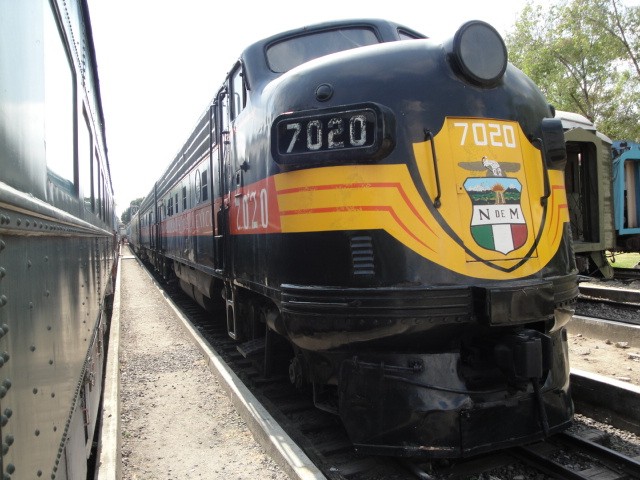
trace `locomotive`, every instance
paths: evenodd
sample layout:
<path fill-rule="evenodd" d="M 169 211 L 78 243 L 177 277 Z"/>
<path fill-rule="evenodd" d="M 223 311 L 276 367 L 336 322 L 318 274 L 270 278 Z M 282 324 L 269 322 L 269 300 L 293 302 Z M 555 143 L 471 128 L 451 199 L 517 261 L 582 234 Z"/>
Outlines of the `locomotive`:
<path fill-rule="evenodd" d="M 50 1 L 0 2 L 0 61 L 0 229 L 0 436 L 3 440 L 0 467 L 3 479 L 19 478 L 86 479 L 91 468 L 91 455 L 99 417 L 110 303 L 116 255 L 114 201 L 105 143 L 104 122 L 88 7 L 85 0 L 54 0 Z"/>
<path fill-rule="evenodd" d="M 246 356 L 260 359 L 267 375 L 285 358 L 291 383 L 310 392 L 317 407 L 338 414 L 356 450 L 362 453 L 433 458 L 458 458 L 540 439 L 568 427 L 572 419 L 566 330 L 578 291 L 564 179 L 566 152 L 562 123 L 531 80 L 508 62 L 506 46 L 495 28 L 482 21 L 465 22 L 447 42 L 437 43 L 414 30 L 387 20 L 359 19 L 323 23 L 285 32 L 252 44 L 244 50 L 172 162 L 159 177 L 132 220 L 130 243 L 136 252 L 215 316 L 222 316 L 228 332 Z"/>

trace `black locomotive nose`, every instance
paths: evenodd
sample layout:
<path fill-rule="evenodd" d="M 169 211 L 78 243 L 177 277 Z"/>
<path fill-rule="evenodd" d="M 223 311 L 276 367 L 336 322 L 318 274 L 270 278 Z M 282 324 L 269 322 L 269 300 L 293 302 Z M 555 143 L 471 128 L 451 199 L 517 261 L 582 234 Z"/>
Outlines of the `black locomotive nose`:
<path fill-rule="evenodd" d="M 467 22 L 460 27 L 452 39 L 445 44 L 445 49 L 457 74 L 478 85 L 488 87 L 494 86 L 501 80 L 506 70 L 508 59 L 507 50 L 502 38 L 495 28 L 484 22 L 475 20 Z"/>

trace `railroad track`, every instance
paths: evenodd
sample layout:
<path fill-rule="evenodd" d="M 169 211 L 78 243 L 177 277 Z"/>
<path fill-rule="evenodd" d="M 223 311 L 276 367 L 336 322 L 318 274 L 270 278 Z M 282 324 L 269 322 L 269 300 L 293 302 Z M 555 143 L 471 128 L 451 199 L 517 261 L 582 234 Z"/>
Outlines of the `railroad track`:
<path fill-rule="evenodd" d="M 640 280 L 640 268 L 618 268 L 614 267 L 614 278 L 619 280 L 626 281 L 633 281 Z"/>
<path fill-rule="evenodd" d="M 629 288 L 617 285 L 609 285 L 605 282 L 600 283 L 582 283 L 579 287 L 580 291 L 579 298 L 582 301 L 606 302 L 620 308 L 636 308 L 640 307 L 640 290 L 636 288 Z"/>
<path fill-rule="evenodd" d="M 570 434 L 564 433 L 555 436 L 547 441 L 519 448 L 513 450 L 515 457 L 556 478 L 571 480 L 612 480 L 635 479 L 640 478 L 640 462 L 634 458 L 627 457 L 594 441 Z M 578 456 L 585 456 L 585 464 L 576 463 L 575 460 L 566 461 L 568 451 Z"/>
<path fill-rule="evenodd" d="M 542 460 L 558 450 L 559 437 L 554 436 L 550 441 L 449 463 L 443 462 L 426 463 L 394 458 L 359 455 L 354 451 L 338 417 L 314 407 L 310 394 L 306 395 L 290 384 L 286 368 L 280 369 L 276 364 L 270 377 L 265 377 L 260 345 L 238 344 L 227 335 L 225 322 L 211 322 L 211 314 L 203 310 L 181 291 L 175 283 L 166 283 L 148 268 L 167 296 L 208 343 L 211 348 L 245 384 L 283 429 L 299 446 L 328 480 L 409 480 L 413 479 L 440 480 L 467 479 L 491 471 L 510 472 L 510 474 L 498 473 L 492 477 L 503 479 L 512 478 L 514 472 L 542 472 L 552 478 L 589 478 L 593 480 L 640 478 L 640 470 L 634 470 L 639 476 L 619 476 L 625 474 L 621 467 L 606 467 L 604 461 L 590 460 L 588 470 L 599 475 L 599 468 L 609 476 L 579 476 L 575 471 L 560 473 L 559 466 L 553 465 L 553 459 Z M 522 478 L 541 478 L 526 476 Z"/>
<path fill-rule="evenodd" d="M 606 442 L 606 438 L 598 432 L 591 435 L 591 439 L 569 433 L 558 434 L 546 441 L 506 450 L 459 463 L 447 468 L 442 468 L 436 473 L 421 468 L 419 463 L 414 464 L 414 471 L 418 478 L 429 479 L 445 478 L 449 480 L 461 480 L 470 478 L 482 472 L 488 472 L 488 478 L 510 478 L 520 475 L 515 473 L 511 474 L 504 472 L 514 472 L 513 464 L 518 464 L 528 467 L 536 472 L 541 472 L 550 478 L 568 480 L 623 480 L 640 478 L 640 463 L 637 459 L 623 455 L 597 442 Z"/>
<path fill-rule="evenodd" d="M 576 314 L 585 316 L 589 316 L 624 323 L 640 325 L 640 289 L 630 286 L 631 281 L 614 280 L 615 281 L 585 281 L 579 284 L 580 292 L 576 309 Z"/>

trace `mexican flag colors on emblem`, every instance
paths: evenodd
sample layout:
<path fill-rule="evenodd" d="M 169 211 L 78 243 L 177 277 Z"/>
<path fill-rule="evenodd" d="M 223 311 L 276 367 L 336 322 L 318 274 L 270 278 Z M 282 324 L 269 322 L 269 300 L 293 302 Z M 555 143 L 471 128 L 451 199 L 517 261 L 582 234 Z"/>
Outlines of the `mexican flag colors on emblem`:
<path fill-rule="evenodd" d="M 471 224 L 471 234 L 479 246 L 505 254 L 517 249 L 524 245 L 527 239 L 528 231 L 520 202 L 522 187 L 518 179 L 503 177 L 472 177 L 465 180 L 464 187 L 472 200 L 473 210 Z"/>

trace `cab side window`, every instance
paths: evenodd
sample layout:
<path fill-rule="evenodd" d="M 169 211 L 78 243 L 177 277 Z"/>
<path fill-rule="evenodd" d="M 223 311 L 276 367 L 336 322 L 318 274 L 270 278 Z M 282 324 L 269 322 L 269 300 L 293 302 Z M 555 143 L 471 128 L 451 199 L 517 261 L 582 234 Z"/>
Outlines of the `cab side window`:
<path fill-rule="evenodd" d="M 231 104 L 232 108 L 231 110 L 232 120 L 236 118 L 246 105 L 246 92 L 245 83 L 243 80 L 242 66 L 240 64 L 233 72 L 231 76 L 231 97 L 232 99 Z"/>

